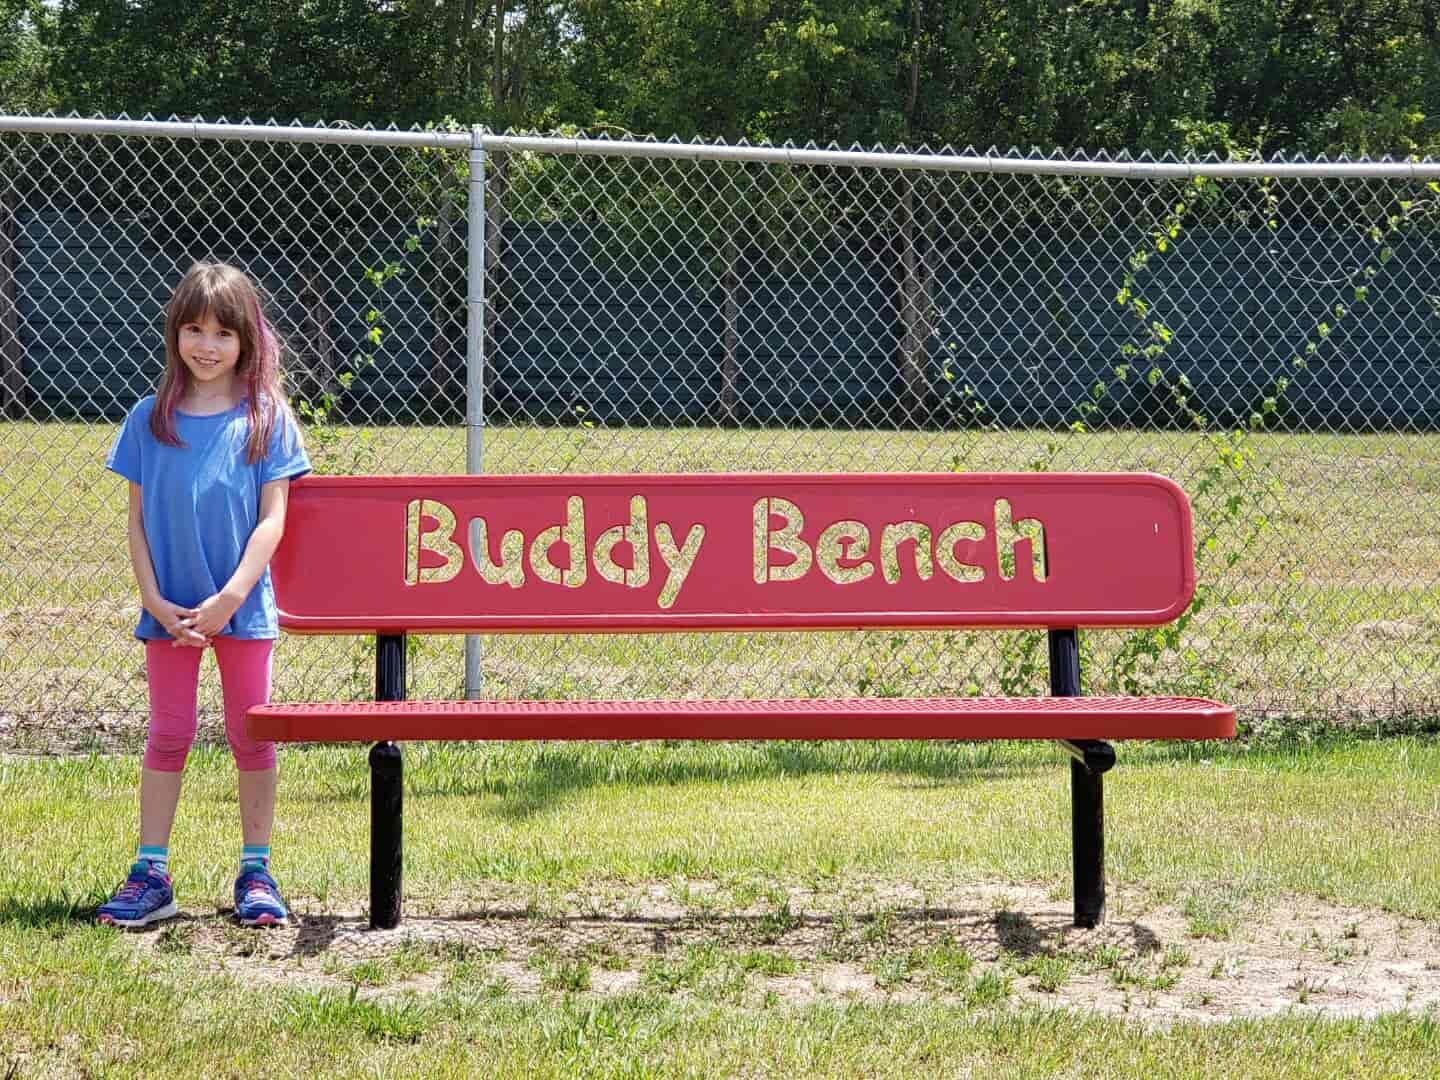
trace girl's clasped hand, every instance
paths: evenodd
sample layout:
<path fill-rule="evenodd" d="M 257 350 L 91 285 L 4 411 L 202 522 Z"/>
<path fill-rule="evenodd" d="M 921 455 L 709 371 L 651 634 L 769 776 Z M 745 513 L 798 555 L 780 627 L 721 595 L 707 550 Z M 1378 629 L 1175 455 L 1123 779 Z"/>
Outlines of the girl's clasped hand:
<path fill-rule="evenodd" d="M 203 647 L 210 643 L 209 637 L 199 632 L 195 625 L 198 617 L 198 609 L 187 608 L 164 601 L 152 607 L 145 608 L 171 637 L 173 646 L 194 646 Z"/>
<path fill-rule="evenodd" d="M 214 637 L 221 632 L 239 608 L 244 598 L 237 599 L 217 593 L 206 599 L 196 608 L 188 608 L 165 602 L 159 611 L 151 612 L 173 639 L 172 645 L 204 647 L 211 644 Z"/>

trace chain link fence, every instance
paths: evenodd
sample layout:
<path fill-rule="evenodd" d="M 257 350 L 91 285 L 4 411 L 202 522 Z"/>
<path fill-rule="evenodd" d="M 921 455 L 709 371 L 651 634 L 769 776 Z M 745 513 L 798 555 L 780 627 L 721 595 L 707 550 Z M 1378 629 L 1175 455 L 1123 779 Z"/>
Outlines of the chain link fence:
<path fill-rule="evenodd" d="M 1175 629 L 1085 634 L 1087 689 L 1202 693 L 1234 701 L 1251 723 L 1273 716 L 1415 724 L 1440 714 L 1440 186 L 1440 166 L 1379 163 L 1233 163 L 879 153 L 571 140 L 465 131 L 408 132 L 0 117 L 0 723 L 16 743 L 36 727 L 94 734 L 144 718 L 143 654 L 130 638 L 138 606 L 126 552 L 124 484 L 102 467 L 120 416 L 156 383 L 163 364 L 163 303 L 195 258 L 230 260 L 256 277 L 286 338 L 288 383 L 320 471 L 372 473 L 1154 469 L 1180 481 L 1195 502 L 1201 590 Z M 1042 634 L 833 633 L 483 638 L 472 653 L 485 694 L 514 697 L 1045 692 Z M 373 641 L 285 638 L 277 662 L 276 697 L 349 698 L 371 692 Z M 412 697 L 465 693 L 464 642 L 428 636 L 410 642 Z M 219 716 L 218 690 L 205 681 L 207 716 Z"/>

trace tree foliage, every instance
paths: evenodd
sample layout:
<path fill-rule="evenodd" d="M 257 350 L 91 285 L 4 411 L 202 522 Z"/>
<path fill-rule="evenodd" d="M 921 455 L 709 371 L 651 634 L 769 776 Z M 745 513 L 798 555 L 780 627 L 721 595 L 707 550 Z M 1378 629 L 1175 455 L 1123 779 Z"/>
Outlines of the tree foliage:
<path fill-rule="evenodd" d="M 0 0 L 0 103 L 6 110 L 42 111 L 50 105 L 47 64 L 48 56 L 41 43 L 41 32 L 47 17 L 47 8 L 38 0 Z"/>
<path fill-rule="evenodd" d="M 1148 150 L 1428 153 L 1440 146 L 1440 0 L 600 0 L 262 0 L 248 5 L 199 0 L 0 0 L 0 92 L 6 107 L 118 114 L 192 115 L 414 124 L 450 116 L 498 129 L 568 125 L 600 131 L 819 142 Z"/>

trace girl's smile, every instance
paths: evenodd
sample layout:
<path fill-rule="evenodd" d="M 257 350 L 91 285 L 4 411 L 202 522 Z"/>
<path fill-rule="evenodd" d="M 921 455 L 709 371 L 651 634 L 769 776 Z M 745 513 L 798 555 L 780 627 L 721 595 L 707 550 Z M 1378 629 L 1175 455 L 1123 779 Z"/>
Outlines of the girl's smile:
<path fill-rule="evenodd" d="M 203 386 L 208 394 L 228 394 L 234 380 L 240 352 L 240 337 L 237 331 L 221 324 L 212 313 L 206 312 L 203 316 L 180 325 L 178 339 L 180 355 L 193 380 L 192 387 L 198 389 Z"/>

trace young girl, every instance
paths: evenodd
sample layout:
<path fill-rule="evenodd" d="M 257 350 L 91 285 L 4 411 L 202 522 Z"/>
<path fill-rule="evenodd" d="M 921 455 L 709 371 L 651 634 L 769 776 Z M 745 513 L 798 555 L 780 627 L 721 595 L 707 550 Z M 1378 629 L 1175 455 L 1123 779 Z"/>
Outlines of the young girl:
<path fill-rule="evenodd" d="M 268 867 L 276 790 L 275 746 L 247 737 L 246 709 L 269 698 L 272 649 L 279 627 L 267 565 L 283 534 L 289 481 L 311 468 L 281 386 L 279 341 L 264 317 L 255 287 L 242 272 L 226 264 L 197 263 L 184 275 L 165 311 L 166 368 L 157 393 L 142 400 L 128 414 L 106 465 L 129 481 L 128 548 L 143 608 L 135 635 L 145 644 L 151 718 L 141 772 L 139 852 L 126 881 L 96 915 L 102 923 L 136 928 L 177 914 L 168 866 L 168 848 L 186 757 L 196 734 L 198 673 L 203 650 L 213 648 L 221 675 L 226 733 L 237 764 L 243 844 L 234 892 L 237 917 L 245 925 L 285 925 L 289 914 Z"/>

